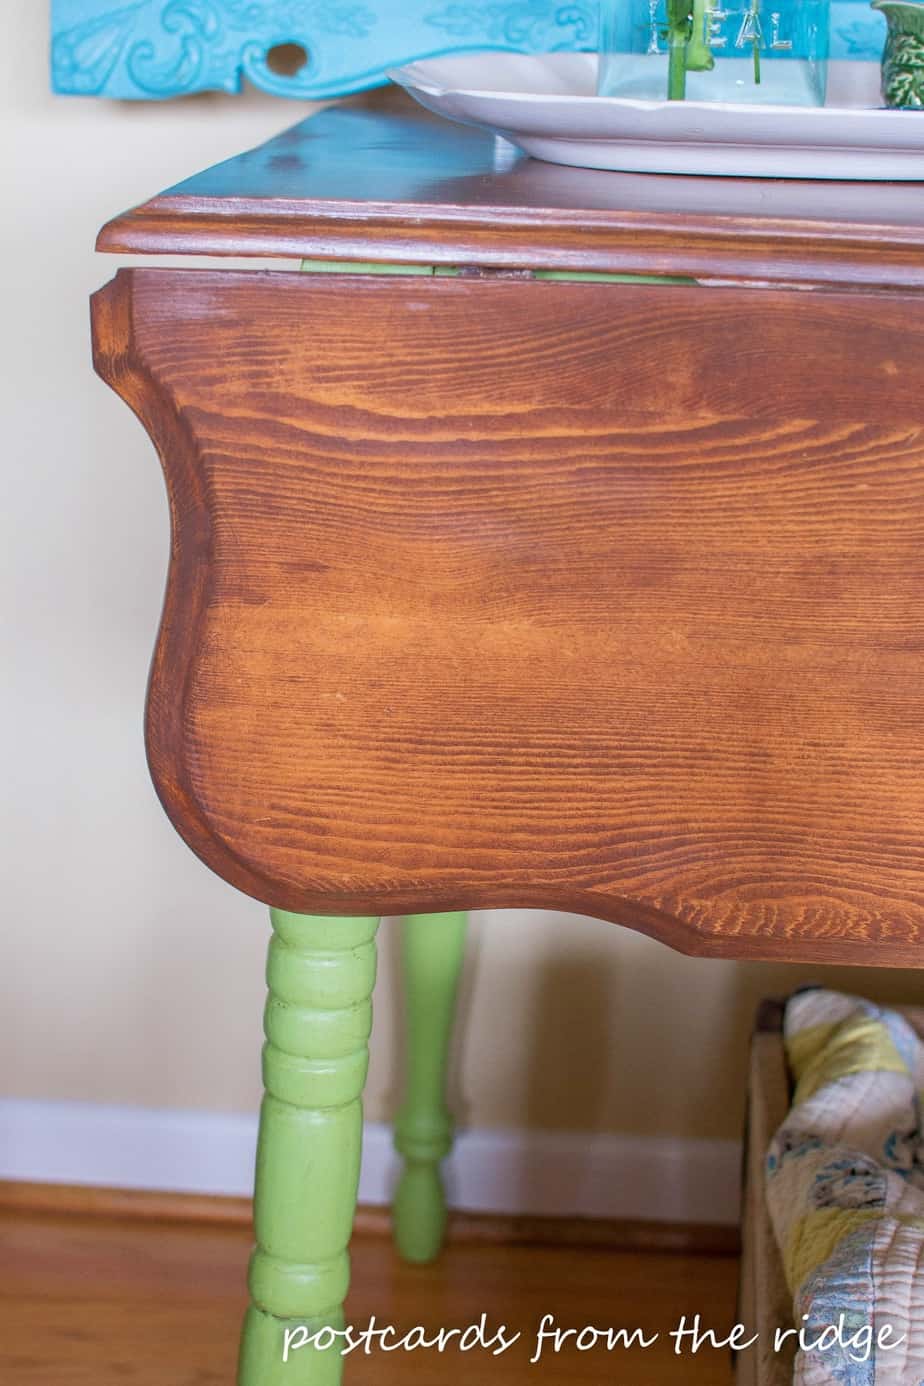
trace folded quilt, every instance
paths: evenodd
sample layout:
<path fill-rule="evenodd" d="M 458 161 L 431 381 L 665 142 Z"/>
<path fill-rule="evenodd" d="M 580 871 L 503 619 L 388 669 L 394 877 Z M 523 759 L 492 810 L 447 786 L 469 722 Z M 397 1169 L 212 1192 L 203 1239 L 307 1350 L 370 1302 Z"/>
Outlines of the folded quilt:
<path fill-rule="evenodd" d="M 824 989 L 798 992 L 787 1004 L 784 1027 L 786 1053 L 795 1084 L 791 1109 L 775 1135 L 767 1159 L 767 1202 L 793 1302 L 793 1325 L 803 1333 L 794 1368 L 794 1386 L 924 1386 L 924 1142 L 920 1120 L 924 1073 L 924 1044 L 904 1016 L 860 998 Z"/>

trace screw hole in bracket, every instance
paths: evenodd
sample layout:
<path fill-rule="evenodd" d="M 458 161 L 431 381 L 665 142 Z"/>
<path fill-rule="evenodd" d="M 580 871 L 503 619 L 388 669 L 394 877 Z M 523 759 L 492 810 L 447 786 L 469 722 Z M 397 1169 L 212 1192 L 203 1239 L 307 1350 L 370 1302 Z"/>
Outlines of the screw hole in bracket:
<path fill-rule="evenodd" d="M 303 44 L 294 41 L 274 44 L 266 51 L 266 67 L 277 76 L 292 78 L 300 74 L 309 63 L 309 53 Z"/>

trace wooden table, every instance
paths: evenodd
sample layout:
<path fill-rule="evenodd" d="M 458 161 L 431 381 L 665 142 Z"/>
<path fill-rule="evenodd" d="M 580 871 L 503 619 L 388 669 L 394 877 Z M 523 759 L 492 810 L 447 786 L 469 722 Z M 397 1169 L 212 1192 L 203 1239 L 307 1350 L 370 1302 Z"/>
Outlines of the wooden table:
<path fill-rule="evenodd" d="M 429 1227 L 419 1258 L 434 1252 L 441 1209 L 435 1171 L 450 1135 L 440 1084 L 465 909 L 525 905 L 580 912 L 644 931 L 683 951 L 729 957 L 915 966 L 924 939 L 924 185 L 847 185 L 631 176 L 545 166 L 478 132 L 441 123 L 394 97 L 332 109 L 112 221 L 99 236 L 103 251 L 305 257 L 314 273 L 125 269 L 93 299 L 96 368 L 139 415 L 162 456 L 174 521 L 170 577 L 148 694 L 147 735 L 152 776 L 174 826 L 214 872 L 274 908 L 251 1308 L 239 1379 L 247 1386 L 338 1379 L 332 1354 L 295 1350 L 283 1368 L 280 1345 L 299 1323 L 335 1323 L 346 1284 L 377 916 L 428 910 L 408 930 L 417 1070 L 401 1137 L 412 1175 L 407 1217 Z"/>

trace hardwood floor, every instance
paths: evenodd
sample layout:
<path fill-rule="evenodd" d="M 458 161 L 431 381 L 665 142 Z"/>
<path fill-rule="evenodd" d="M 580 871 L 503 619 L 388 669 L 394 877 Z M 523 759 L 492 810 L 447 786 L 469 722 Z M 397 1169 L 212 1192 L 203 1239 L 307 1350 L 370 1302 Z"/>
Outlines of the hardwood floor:
<path fill-rule="evenodd" d="M 481 1349 L 354 1352 L 346 1361 L 348 1386 L 449 1386 L 475 1380 L 485 1386 L 572 1386 L 613 1381 L 630 1386 L 731 1386 L 729 1351 L 707 1347 L 677 1357 L 670 1334 L 682 1315 L 702 1315 L 702 1325 L 727 1334 L 735 1319 L 735 1257 L 466 1243 L 451 1245 L 437 1266 L 423 1269 L 400 1264 L 386 1238 L 360 1236 L 354 1242 L 350 1320 L 363 1328 L 374 1313 L 379 1326 L 394 1324 L 401 1334 L 422 1323 L 432 1330 L 473 1325 L 486 1313 L 489 1335 L 503 1325 L 523 1338 L 499 1357 Z M 249 1230 L 238 1227 L 8 1211 L 0 1213 L 0 1379 L 14 1386 L 233 1386 L 238 1327 L 244 1304 L 244 1269 L 250 1241 Z M 551 1313 L 559 1327 L 641 1328 L 659 1340 L 650 1348 L 545 1351 L 534 1365 L 538 1322 Z"/>

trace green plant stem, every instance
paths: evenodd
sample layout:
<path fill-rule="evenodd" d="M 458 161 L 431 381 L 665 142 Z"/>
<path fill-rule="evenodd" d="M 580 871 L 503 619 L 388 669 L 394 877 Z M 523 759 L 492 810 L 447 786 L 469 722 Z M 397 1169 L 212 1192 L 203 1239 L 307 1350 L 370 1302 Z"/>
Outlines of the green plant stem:
<path fill-rule="evenodd" d="M 690 36 L 687 46 L 685 63 L 687 71 L 711 71 L 715 65 L 715 58 L 708 41 L 705 0 L 693 0 L 691 13 Z"/>
<path fill-rule="evenodd" d="M 686 56 L 687 40 L 686 35 L 672 30 L 669 37 L 668 100 L 684 100 L 686 92 Z"/>
<path fill-rule="evenodd" d="M 755 35 L 753 41 L 753 57 L 754 81 L 757 86 L 761 83 L 760 36 L 760 0 L 752 0 L 751 11 L 755 29 Z"/>

